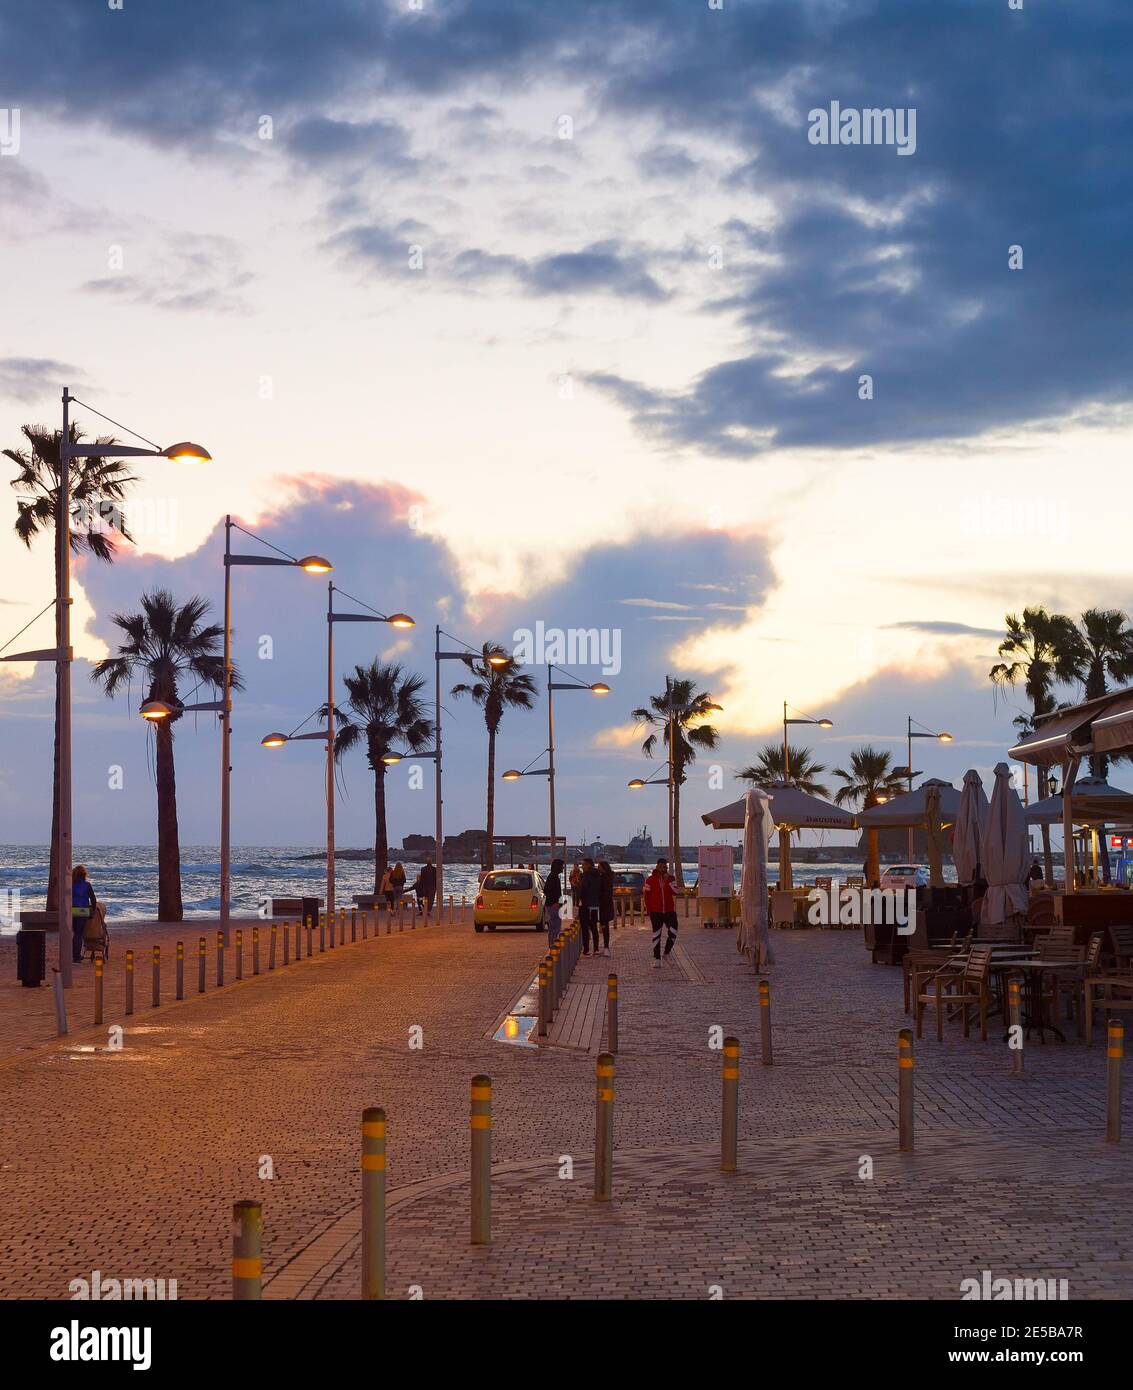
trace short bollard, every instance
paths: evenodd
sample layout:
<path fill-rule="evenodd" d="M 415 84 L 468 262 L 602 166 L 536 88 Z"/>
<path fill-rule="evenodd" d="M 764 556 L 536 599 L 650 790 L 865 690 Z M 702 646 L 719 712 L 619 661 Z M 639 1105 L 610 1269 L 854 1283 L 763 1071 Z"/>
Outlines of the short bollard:
<path fill-rule="evenodd" d="M 57 1036 L 65 1036 L 68 1030 L 65 999 L 62 982 L 61 973 L 58 967 L 53 967 L 53 990 L 57 1021 Z"/>
<path fill-rule="evenodd" d="M 243 976 L 243 934 L 241 929 L 237 929 L 235 933 L 235 949 L 236 953 L 235 958 L 236 963 L 235 970 L 235 977 L 237 981 L 242 980 Z"/>
<path fill-rule="evenodd" d="M 99 1026 L 103 1021 L 103 961 L 101 957 L 95 957 L 95 987 L 94 1024 Z"/>
<path fill-rule="evenodd" d="M 563 991 L 564 945 L 561 938 L 554 943 L 552 950 L 552 1011 L 557 1011 L 561 1001 Z"/>
<path fill-rule="evenodd" d="M 344 908 L 339 911 L 339 925 L 338 944 L 341 945 L 345 944 L 346 916 L 346 912 Z"/>
<path fill-rule="evenodd" d="M 914 1148 L 914 1061 L 913 1030 L 903 1028 L 899 1033 L 899 1054 L 898 1058 L 899 1078 L 899 1150 L 903 1152 L 912 1152 Z"/>
<path fill-rule="evenodd" d="M 609 1053 L 601 1053 L 597 1059 L 596 1068 L 596 1109 L 595 1182 L 594 1194 L 597 1201 L 610 1201 L 612 1197 L 613 1153 L 613 1116 L 615 1068 L 614 1057 Z"/>
<path fill-rule="evenodd" d="M 125 954 L 126 981 L 125 986 L 126 995 L 125 1002 L 125 1012 L 128 1016 L 134 1012 L 134 953 L 132 949 L 128 949 Z"/>
<path fill-rule="evenodd" d="M 773 1065 L 771 1022 L 770 993 L 770 986 L 768 981 L 760 980 L 759 987 L 760 1024 L 761 1030 L 761 1063 L 766 1066 Z"/>
<path fill-rule="evenodd" d="M 262 1257 L 261 1252 L 263 1222 L 261 1202 L 241 1201 L 234 1204 L 233 1217 L 232 1294 L 234 1300 L 261 1300 Z"/>
<path fill-rule="evenodd" d="M 471 1243 L 475 1245 L 490 1244 L 491 1208 L 491 1079 L 484 1074 L 472 1077 L 470 1122 L 471 1136 Z"/>
<path fill-rule="evenodd" d="M 454 898 L 451 893 L 448 897 L 448 921 L 451 926 L 454 922 Z"/>
<path fill-rule="evenodd" d="M 286 922 L 283 924 L 282 939 L 282 965 L 287 966 L 290 962 L 290 924 Z"/>
<path fill-rule="evenodd" d="M 177 1000 L 183 1000 L 184 996 L 184 944 L 181 940 L 176 945 L 176 971 L 175 996 Z"/>
<path fill-rule="evenodd" d="M 367 914 L 364 910 L 361 915 L 362 939 L 365 941 L 368 935 L 368 921 Z"/>
<path fill-rule="evenodd" d="M 152 1007 L 160 1007 L 160 949 L 159 945 L 154 945 L 152 956 Z"/>
<path fill-rule="evenodd" d="M 268 960 L 268 972 L 274 971 L 276 959 L 277 935 L 277 926 L 274 922 L 270 928 Z"/>
<path fill-rule="evenodd" d="M 326 913 L 319 913 L 319 949 L 322 954 L 326 949 Z"/>
<path fill-rule="evenodd" d="M 727 1036 L 724 1040 L 722 1060 L 722 1119 L 721 1142 L 721 1171 L 731 1173 L 737 1171 L 738 1107 L 739 1058 L 740 1048 L 738 1039 Z"/>
<path fill-rule="evenodd" d="M 549 958 L 545 958 L 538 967 L 538 1036 L 547 1037 L 549 1007 L 548 992 L 548 970 Z"/>
<path fill-rule="evenodd" d="M 1022 1074 L 1024 1067 L 1024 1031 L 1021 1023 L 1020 982 L 1017 977 L 1011 976 L 1007 983 L 1008 1003 L 1009 1047 L 1012 1059 L 1012 1075 Z"/>
<path fill-rule="evenodd" d="M 466 912 L 466 894 L 461 894 L 461 924 L 464 924 Z"/>
<path fill-rule="evenodd" d="M 306 953 L 308 960 L 313 952 L 313 923 L 308 919 L 306 926 Z"/>
<path fill-rule="evenodd" d="M 385 1204 L 386 1200 L 386 1114 L 382 1107 L 370 1107 L 363 1111 L 361 1168 L 362 1190 L 362 1281 L 361 1296 L 363 1300 L 379 1300 L 385 1297 L 386 1259 Z"/>
<path fill-rule="evenodd" d="M 357 912 L 356 908 L 352 908 L 350 914 L 350 934 L 351 943 L 354 944 L 357 939 Z"/>
<path fill-rule="evenodd" d="M 386 935 L 389 936 L 392 931 L 393 911 L 391 906 L 387 903 L 385 908 L 386 918 Z"/>
<path fill-rule="evenodd" d="M 612 973 L 608 975 L 607 994 L 607 1042 L 609 1053 L 616 1054 L 618 1050 L 618 980 L 616 974 Z"/>
<path fill-rule="evenodd" d="M 218 930 L 217 934 L 216 951 L 216 986 L 223 986 L 224 981 L 225 948 L 223 931 Z"/>
<path fill-rule="evenodd" d="M 398 927 L 399 933 L 404 931 L 405 913 L 405 903 L 403 899 L 399 899 L 398 904 Z"/>
<path fill-rule="evenodd" d="M 1111 1020 L 1108 1025 L 1107 1058 L 1106 1141 L 1112 1143 L 1119 1143 L 1121 1138 L 1121 1070 L 1124 1030 L 1122 1020 Z"/>
<path fill-rule="evenodd" d="M 205 936 L 199 937 L 198 958 L 198 993 L 204 993 L 206 989 L 206 960 L 207 944 Z"/>
<path fill-rule="evenodd" d="M 258 976 L 260 972 L 260 927 L 253 927 L 252 938 L 253 975 Z"/>

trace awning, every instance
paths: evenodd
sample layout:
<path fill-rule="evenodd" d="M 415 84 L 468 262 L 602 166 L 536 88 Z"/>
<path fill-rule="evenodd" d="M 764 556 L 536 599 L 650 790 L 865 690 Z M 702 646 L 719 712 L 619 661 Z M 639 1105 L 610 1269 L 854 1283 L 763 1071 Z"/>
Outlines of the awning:
<path fill-rule="evenodd" d="M 770 799 L 771 816 L 776 827 L 805 828 L 855 829 L 855 818 L 853 814 L 831 803 L 802 791 L 791 784 L 776 783 L 762 789 Z M 745 825 L 746 800 L 742 797 L 737 801 L 702 816 L 703 822 L 715 829 L 742 829 Z"/>
<path fill-rule="evenodd" d="M 1113 753 L 1133 751 L 1133 696 L 1120 701 L 1101 717 L 1094 720 L 1092 727 L 1093 739 L 1093 748 L 1096 753 Z"/>
<path fill-rule="evenodd" d="M 954 824 L 960 808 L 960 793 L 951 783 L 938 779 L 928 779 L 911 792 L 898 795 L 885 802 L 857 813 L 858 826 L 873 829 L 896 828 L 923 828 L 926 824 L 926 795 L 929 787 L 939 788 L 939 815 L 943 824 Z"/>
<path fill-rule="evenodd" d="M 1133 794 L 1112 786 L 1103 780 L 1087 776 L 1076 780 L 1071 791 L 1071 818 L 1073 823 L 1084 825 L 1102 825 L 1119 820 L 1127 820 L 1133 813 Z M 1031 824 L 1062 824 L 1064 811 L 1062 793 L 1057 793 L 1039 801 L 1031 803 L 1024 808 L 1025 819 Z"/>

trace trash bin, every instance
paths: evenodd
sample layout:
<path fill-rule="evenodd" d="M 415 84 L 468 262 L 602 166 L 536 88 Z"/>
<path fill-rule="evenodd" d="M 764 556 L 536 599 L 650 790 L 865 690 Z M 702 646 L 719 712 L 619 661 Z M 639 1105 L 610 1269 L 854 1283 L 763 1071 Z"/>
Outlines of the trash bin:
<path fill-rule="evenodd" d="M 41 929 L 23 928 L 16 933 L 17 953 L 17 977 L 24 987 L 38 987 L 45 979 L 46 951 L 46 932 Z"/>
<path fill-rule="evenodd" d="M 316 897 L 302 897 L 301 902 L 301 912 L 304 928 L 309 926 L 313 929 L 318 929 L 319 919 L 320 899 Z"/>

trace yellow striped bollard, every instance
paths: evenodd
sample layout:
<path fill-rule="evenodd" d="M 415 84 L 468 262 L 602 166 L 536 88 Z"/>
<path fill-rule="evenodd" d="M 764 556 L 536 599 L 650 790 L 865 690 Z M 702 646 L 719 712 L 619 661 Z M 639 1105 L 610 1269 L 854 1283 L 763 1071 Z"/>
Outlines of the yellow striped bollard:
<path fill-rule="evenodd" d="M 1124 1028 L 1121 1019 L 1109 1020 L 1107 1042 L 1107 1074 L 1106 1141 L 1112 1143 L 1119 1143 L 1121 1138 L 1121 1067 L 1123 1055 Z"/>
<path fill-rule="evenodd" d="M 1017 976 L 1011 975 L 1008 980 L 1007 986 L 1008 1002 L 1008 1021 L 1009 1027 L 1008 1036 L 1012 1059 L 1012 1075 L 1018 1075 L 1024 1071 L 1024 1032 L 1021 1021 L 1020 981 Z"/>
<path fill-rule="evenodd" d="M 152 949 L 152 1007 L 160 1007 L 160 946 L 155 944 Z"/>
<path fill-rule="evenodd" d="M 385 1296 L 386 1270 L 386 1115 L 383 1108 L 371 1107 L 363 1111 L 361 1169 L 362 1191 L 362 1300 L 382 1300 Z"/>
<path fill-rule="evenodd" d="M 319 914 L 319 950 L 322 954 L 326 949 L 326 914 L 324 912 Z"/>
<path fill-rule="evenodd" d="M 126 981 L 125 988 L 126 992 L 125 1009 L 125 1014 L 130 1015 L 134 1012 L 134 953 L 132 949 L 128 949 L 125 954 L 125 961 Z"/>
<path fill-rule="evenodd" d="M 253 1201 L 241 1201 L 234 1204 L 233 1215 L 232 1298 L 240 1301 L 261 1299 L 262 1261 L 262 1234 L 263 1224 L 261 1203 Z"/>
<path fill-rule="evenodd" d="M 235 933 L 235 943 L 236 959 L 235 977 L 238 982 L 243 979 L 243 934 L 241 929 L 237 929 Z"/>
<path fill-rule="evenodd" d="M 198 993 L 204 994 L 206 988 L 206 958 L 207 944 L 205 936 L 199 937 L 198 956 Z"/>
<path fill-rule="evenodd" d="M 721 1142 L 721 1170 L 730 1173 L 737 1171 L 739 1057 L 740 1049 L 739 1040 L 734 1037 L 725 1037 L 722 1058 L 722 1119 Z"/>
<path fill-rule="evenodd" d="M 356 907 L 352 907 L 350 913 L 350 921 L 351 943 L 354 944 L 357 939 L 357 911 Z"/>
<path fill-rule="evenodd" d="M 260 972 L 260 930 L 258 926 L 254 926 L 252 933 L 253 976 L 258 976 Z"/>
<path fill-rule="evenodd" d="M 276 962 L 277 936 L 277 925 L 273 922 L 270 928 L 268 962 L 268 972 L 274 971 Z"/>
<path fill-rule="evenodd" d="M 899 1053 L 898 1058 L 899 1078 L 899 1151 L 912 1152 L 914 1148 L 914 1059 L 913 1032 L 908 1028 L 899 1031 Z"/>
<path fill-rule="evenodd" d="M 306 929 L 306 955 L 309 960 L 313 953 L 313 937 L 314 923 L 312 918 L 308 918 L 305 923 Z"/>
<path fill-rule="evenodd" d="M 216 982 L 217 986 L 223 986 L 224 981 L 225 948 L 224 935 L 223 930 L 218 930 L 217 934 L 216 951 Z"/>
<path fill-rule="evenodd" d="M 615 1071 L 615 1061 L 613 1055 L 607 1052 L 599 1055 L 596 1065 L 596 1134 L 594 1179 L 595 1183 L 594 1196 L 596 1201 L 610 1201 L 612 1197 L 613 1155 L 613 1118 Z"/>
<path fill-rule="evenodd" d="M 548 1027 L 549 1004 L 548 957 L 540 962 L 538 969 L 538 1036 L 547 1037 Z"/>
<path fill-rule="evenodd" d="M 179 940 L 176 944 L 176 961 L 175 968 L 176 972 L 175 991 L 176 1000 L 183 1000 L 184 996 L 184 942 Z"/>
<path fill-rule="evenodd" d="M 339 909 L 338 936 L 338 945 L 345 945 L 346 915 L 345 908 Z"/>
<path fill-rule="evenodd" d="M 454 898 L 451 893 L 448 897 L 448 920 L 450 926 L 454 923 Z"/>
<path fill-rule="evenodd" d="M 368 915 L 365 909 L 361 914 L 362 938 L 364 942 L 368 936 Z"/>
<path fill-rule="evenodd" d="M 618 1050 L 618 979 L 616 973 L 609 973 L 607 987 L 607 1042 L 609 1053 L 616 1054 Z"/>
<path fill-rule="evenodd" d="M 94 1014 L 94 1024 L 99 1026 L 103 1021 L 103 959 L 99 954 L 94 960 L 95 972 L 95 991 Z"/>
<path fill-rule="evenodd" d="M 769 982 L 765 980 L 759 980 L 759 998 L 761 1041 L 761 1064 L 767 1066 L 773 1064 L 772 1043 L 770 987 Z"/>
<path fill-rule="evenodd" d="M 491 1079 L 484 1074 L 472 1077 L 470 1122 L 471 1136 L 471 1243 L 475 1245 L 490 1244 L 491 1205 Z"/>

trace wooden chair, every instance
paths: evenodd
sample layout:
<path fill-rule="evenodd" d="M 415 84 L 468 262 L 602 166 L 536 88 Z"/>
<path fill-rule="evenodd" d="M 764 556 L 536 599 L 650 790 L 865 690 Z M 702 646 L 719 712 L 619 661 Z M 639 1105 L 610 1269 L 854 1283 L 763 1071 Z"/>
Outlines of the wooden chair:
<path fill-rule="evenodd" d="M 1103 971 L 1098 969 L 1105 932 L 1092 933 L 1087 951 L 1087 962 L 1080 983 L 1082 988 L 1079 1031 L 1084 1027 L 1087 1046 L 1093 1046 L 1093 1011 L 1095 1004 L 1095 991 L 1099 991 L 1096 1003 L 1102 1006 L 1104 1018 L 1113 1010 L 1133 1009 L 1133 975 L 1122 969 Z M 1129 928 L 1111 927 L 1108 933 L 1124 932 L 1133 930 Z"/>
<path fill-rule="evenodd" d="M 1114 958 L 1115 970 L 1121 973 L 1133 973 L 1133 926 L 1127 925 L 1113 925 L 1108 928 L 1111 948 Z"/>
<path fill-rule="evenodd" d="M 865 880 L 863 876 L 859 875 L 848 875 L 843 883 L 846 888 L 853 888 L 860 889 L 865 887 Z"/>
<path fill-rule="evenodd" d="M 1056 922 L 1053 897 L 1046 895 L 1037 895 L 1032 897 L 1028 905 L 1027 920 L 1029 926 L 1054 926 Z"/>
<path fill-rule="evenodd" d="M 829 892 L 832 887 L 833 880 L 832 876 L 816 876 L 814 882 L 814 886 L 821 891 Z"/>
<path fill-rule="evenodd" d="M 929 983 L 930 988 L 916 996 L 916 1037 L 923 1037 L 923 1010 L 927 1004 L 935 1005 L 938 1041 L 943 1043 L 943 1028 L 946 1011 L 958 1009 L 963 1022 L 964 1038 L 970 1037 L 970 1019 L 972 1008 L 978 1011 L 981 1028 L 981 1040 L 986 1042 L 989 1006 L 995 1001 L 989 985 L 989 973 L 992 957 L 992 946 L 978 944 L 973 946 L 962 968 L 954 970 L 943 969 L 934 974 Z"/>

